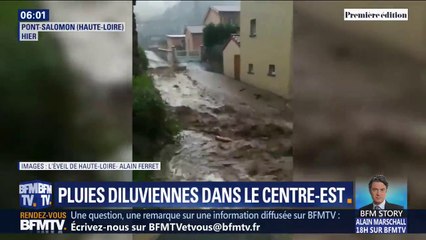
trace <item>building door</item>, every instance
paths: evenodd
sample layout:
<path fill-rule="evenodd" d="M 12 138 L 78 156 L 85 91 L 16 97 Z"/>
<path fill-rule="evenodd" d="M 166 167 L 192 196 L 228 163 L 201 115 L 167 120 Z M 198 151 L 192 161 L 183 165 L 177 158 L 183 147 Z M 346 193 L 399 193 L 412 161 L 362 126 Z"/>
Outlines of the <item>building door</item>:
<path fill-rule="evenodd" d="M 236 80 L 240 80 L 240 55 L 234 55 L 234 77 Z"/>

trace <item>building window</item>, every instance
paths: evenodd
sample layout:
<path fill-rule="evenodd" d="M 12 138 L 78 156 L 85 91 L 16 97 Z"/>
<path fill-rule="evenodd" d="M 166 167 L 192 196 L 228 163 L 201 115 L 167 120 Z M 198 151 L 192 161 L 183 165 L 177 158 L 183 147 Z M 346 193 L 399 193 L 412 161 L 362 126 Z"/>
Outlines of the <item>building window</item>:
<path fill-rule="evenodd" d="M 253 69 L 253 64 L 250 63 L 248 66 L 248 74 L 254 74 Z"/>
<path fill-rule="evenodd" d="M 275 67 L 275 65 L 271 64 L 269 65 L 268 76 L 276 76 Z"/>
<path fill-rule="evenodd" d="M 251 19 L 250 22 L 250 37 L 255 37 L 256 35 L 256 19 Z"/>

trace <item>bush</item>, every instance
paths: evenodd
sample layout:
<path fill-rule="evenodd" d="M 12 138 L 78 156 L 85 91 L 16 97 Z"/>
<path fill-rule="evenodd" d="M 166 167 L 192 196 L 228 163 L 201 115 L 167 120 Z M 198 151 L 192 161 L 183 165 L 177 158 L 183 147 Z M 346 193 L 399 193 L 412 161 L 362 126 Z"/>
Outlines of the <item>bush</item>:
<path fill-rule="evenodd" d="M 153 141 L 161 139 L 168 141 L 173 139 L 174 135 L 178 133 L 179 129 L 175 120 L 169 117 L 166 109 L 167 105 L 163 101 L 160 95 L 153 85 L 152 79 L 148 75 L 144 74 L 144 75 L 135 77 L 133 81 L 133 130 L 134 134 L 142 135 Z"/>
<path fill-rule="evenodd" d="M 163 101 L 159 93 L 154 86 L 151 77 L 146 74 L 133 78 L 133 161 L 152 161 L 155 155 L 163 148 L 164 144 L 173 142 L 180 129 L 180 128 L 177 122 L 174 118 L 170 118 L 167 110 L 167 106 Z M 152 181 L 154 176 L 154 171 L 135 171 L 133 175 L 135 181 Z"/>
<path fill-rule="evenodd" d="M 223 73 L 223 48 L 233 33 L 237 32 L 239 27 L 234 25 L 226 24 L 227 25 L 220 24 L 216 25 L 210 24 L 204 28 L 203 33 L 203 39 L 205 48 L 205 52 L 203 57 L 203 61 L 207 60 L 209 65 L 208 68 L 216 72 Z"/>
<path fill-rule="evenodd" d="M 134 132 L 147 137 L 153 139 L 160 135 L 161 128 L 162 122 L 166 115 L 164 103 L 159 95 L 155 90 L 153 86 L 152 81 L 145 73 L 144 75 L 135 77 L 133 81 L 133 92 L 134 96 L 133 103 L 133 126 Z"/>
<path fill-rule="evenodd" d="M 203 30 L 203 39 L 204 45 L 207 49 L 216 45 L 223 45 L 230 37 L 230 36 L 238 31 L 238 26 L 227 24 L 226 25 L 220 24 L 216 25 L 212 24 L 208 24 Z"/>

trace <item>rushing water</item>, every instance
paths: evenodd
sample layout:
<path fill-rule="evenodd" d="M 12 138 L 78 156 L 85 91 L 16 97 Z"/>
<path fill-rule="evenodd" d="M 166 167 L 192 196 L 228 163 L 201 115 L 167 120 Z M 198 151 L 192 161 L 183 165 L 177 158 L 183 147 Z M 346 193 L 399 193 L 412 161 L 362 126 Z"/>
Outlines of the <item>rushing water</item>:
<path fill-rule="evenodd" d="M 193 68 L 183 73 L 174 73 L 170 71 L 157 72 L 154 77 L 156 87 L 182 124 L 183 130 L 178 137 L 178 143 L 164 148 L 158 157 L 163 163 L 163 176 L 164 180 L 185 181 L 279 181 L 291 179 L 292 164 L 291 149 L 291 124 L 279 113 L 279 109 L 273 107 L 264 100 L 255 100 L 266 105 L 266 111 L 257 111 L 249 101 L 256 98 L 252 95 L 245 95 L 251 98 L 246 101 L 243 97 L 227 92 L 221 92 L 220 88 L 226 88 L 226 80 L 235 85 L 234 80 L 226 79 L 217 87 L 203 84 L 202 80 L 219 81 L 213 77 L 224 77 L 220 75 L 211 75 L 199 68 Z M 239 82 L 238 90 L 249 87 Z"/>

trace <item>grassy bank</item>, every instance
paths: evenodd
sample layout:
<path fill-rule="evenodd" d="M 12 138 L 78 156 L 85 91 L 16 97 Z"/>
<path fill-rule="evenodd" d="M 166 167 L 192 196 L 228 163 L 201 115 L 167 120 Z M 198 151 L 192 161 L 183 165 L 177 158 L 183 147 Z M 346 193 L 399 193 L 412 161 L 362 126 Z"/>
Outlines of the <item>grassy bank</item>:
<path fill-rule="evenodd" d="M 165 144 L 172 143 L 179 131 L 179 126 L 177 122 L 174 118 L 169 117 L 170 115 L 167 110 L 167 106 L 162 99 L 160 94 L 154 86 L 152 78 L 147 73 L 134 77 L 133 82 L 133 161 L 153 161 L 154 156 L 163 148 Z M 153 179 L 154 171 L 135 171 L 133 177 L 135 181 L 149 181 Z"/>

